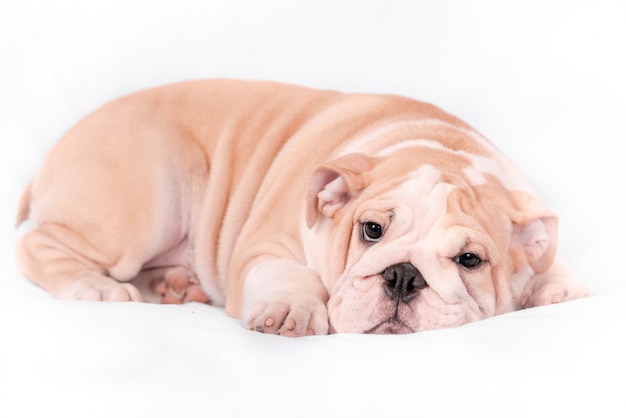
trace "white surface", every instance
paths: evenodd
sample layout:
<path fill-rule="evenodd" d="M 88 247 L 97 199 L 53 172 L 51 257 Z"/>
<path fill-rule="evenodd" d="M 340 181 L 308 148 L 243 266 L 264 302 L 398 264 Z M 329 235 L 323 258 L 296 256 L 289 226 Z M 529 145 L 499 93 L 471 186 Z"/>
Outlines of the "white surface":
<path fill-rule="evenodd" d="M 626 136 L 623 124 L 626 109 L 625 8 L 620 1 L 533 1 L 515 2 L 489 1 L 222 1 L 162 0 L 54 1 L 4 0 L 0 5 L 0 193 L 0 368 L 0 417 L 40 416 L 95 417 L 193 416 L 475 416 L 626 416 L 623 388 L 626 318 L 626 280 L 622 264 L 626 226 L 626 169 L 621 152 Z M 13 260 L 15 208 L 20 194 L 54 141 L 83 115 L 111 98 L 145 87 L 187 79 L 210 77 L 265 79 L 350 91 L 397 93 L 432 102 L 466 120 L 494 142 L 522 167 L 545 201 L 560 215 L 560 253 L 600 296 L 580 301 L 513 313 L 459 328 L 404 336 L 339 335 L 292 340 L 248 332 L 218 309 L 196 305 L 180 307 L 128 304 L 71 303 L 53 300 L 17 274 Z"/>

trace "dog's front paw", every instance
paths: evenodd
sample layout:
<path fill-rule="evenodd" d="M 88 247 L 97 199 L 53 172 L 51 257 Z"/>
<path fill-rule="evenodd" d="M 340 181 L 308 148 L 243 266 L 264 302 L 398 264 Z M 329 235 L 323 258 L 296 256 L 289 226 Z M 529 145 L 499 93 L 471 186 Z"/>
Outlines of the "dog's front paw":
<path fill-rule="evenodd" d="M 593 293 L 585 287 L 577 283 L 573 283 L 565 280 L 545 280 L 538 281 L 528 288 L 522 298 L 522 307 L 527 308 L 552 304 L 581 298 L 594 295 Z"/>
<path fill-rule="evenodd" d="M 245 319 L 248 329 L 266 333 L 272 333 L 292 337 L 297 337 L 307 335 L 320 335 L 327 334 L 329 329 L 327 308 L 323 302 L 312 297 L 304 297 L 285 302 L 280 301 L 270 302 L 261 302 L 252 308 Z"/>
<path fill-rule="evenodd" d="M 579 282 L 575 274 L 567 265 L 563 260 L 557 257 L 550 268 L 545 272 L 538 274 L 531 278 L 524 288 L 520 298 L 521 308 L 527 308 L 548 305 L 581 298 L 594 295 L 593 293 Z"/>

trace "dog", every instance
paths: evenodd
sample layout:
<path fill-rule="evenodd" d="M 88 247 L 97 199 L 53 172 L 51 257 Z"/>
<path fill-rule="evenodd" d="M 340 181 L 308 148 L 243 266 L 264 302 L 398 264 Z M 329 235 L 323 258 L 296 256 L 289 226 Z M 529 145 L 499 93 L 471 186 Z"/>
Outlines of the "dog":
<path fill-rule="evenodd" d="M 516 166 L 468 124 L 432 105 L 394 95 L 349 94 L 261 81 L 198 80 L 149 89 L 110 102 L 78 122 L 49 152 L 40 170 L 21 198 L 17 223 L 30 218 L 32 228 L 17 241 L 17 261 L 23 273 L 54 296 L 63 299 L 180 303 L 194 301 L 222 306 L 251 330 L 290 336 L 335 333 L 406 333 L 456 326 L 522 308 L 556 303 L 592 294 L 557 255 L 557 216 L 539 200 Z"/>

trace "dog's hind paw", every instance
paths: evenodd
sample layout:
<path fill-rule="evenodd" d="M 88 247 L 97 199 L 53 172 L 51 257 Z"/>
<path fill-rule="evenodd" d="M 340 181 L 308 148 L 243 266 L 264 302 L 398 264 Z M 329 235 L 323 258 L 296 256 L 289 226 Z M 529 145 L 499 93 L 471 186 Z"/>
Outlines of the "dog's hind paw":
<path fill-rule="evenodd" d="M 161 303 L 166 304 L 180 304 L 190 302 L 208 303 L 209 299 L 205 292 L 203 291 L 195 274 L 185 267 L 179 266 L 173 267 L 165 268 L 161 277 L 155 278 L 151 283 L 152 290 L 156 293 L 161 296 Z"/>
<path fill-rule="evenodd" d="M 71 281 L 56 296 L 62 299 L 92 301 L 105 301 L 122 302 L 129 301 L 142 302 L 141 294 L 135 286 L 129 283 L 121 283 L 109 277 L 94 273 Z"/>
<path fill-rule="evenodd" d="M 180 266 L 172 266 L 168 267 L 160 267 L 143 270 L 131 282 L 138 288 L 146 302 L 168 304 L 180 304 L 189 302 L 210 303 L 210 299 L 203 290 L 195 273 L 186 267 Z"/>

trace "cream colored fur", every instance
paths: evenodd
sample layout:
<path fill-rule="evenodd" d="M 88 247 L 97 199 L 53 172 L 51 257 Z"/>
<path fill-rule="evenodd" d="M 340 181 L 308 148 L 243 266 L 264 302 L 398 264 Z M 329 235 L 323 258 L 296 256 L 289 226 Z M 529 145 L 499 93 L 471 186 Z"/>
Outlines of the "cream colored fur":
<path fill-rule="evenodd" d="M 21 238 L 17 252 L 20 269 L 35 282 L 59 298 L 116 301 L 210 302 L 221 306 L 251 329 L 291 336 L 332 332 L 409 332 L 457 325 L 528 306 L 558 302 L 590 294 L 556 258 L 556 216 L 539 201 L 513 164 L 467 124 L 431 105 L 396 96 L 345 94 L 272 83 L 223 80 L 186 82 L 144 91 L 111 102 L 83 119 L 54 146 L 20 203 L 18 223 L 30 217 L 33 229 Z M 409 262 L 423 276 L 426 286 L 402 300 L 390 298 L 382 274 L 388 267 Z M 379 224 L 385 231 L 377 243 L 363 238 L 363 224 Z M 478 268 L 459 265 L 459 255 L 480 256 Z"/>

